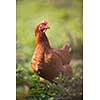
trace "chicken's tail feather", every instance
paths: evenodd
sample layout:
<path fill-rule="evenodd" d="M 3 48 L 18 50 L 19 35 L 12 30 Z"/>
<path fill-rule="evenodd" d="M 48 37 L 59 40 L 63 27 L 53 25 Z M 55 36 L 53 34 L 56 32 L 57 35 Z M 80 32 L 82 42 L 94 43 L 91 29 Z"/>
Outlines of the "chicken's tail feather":
<path fill-rule="evenodd" d="M 72 50 L 71 46 L 69 44 L 65 44 L 62 49 L 63 50 L 67 50 L 65 51 L 71 52 Z"/>

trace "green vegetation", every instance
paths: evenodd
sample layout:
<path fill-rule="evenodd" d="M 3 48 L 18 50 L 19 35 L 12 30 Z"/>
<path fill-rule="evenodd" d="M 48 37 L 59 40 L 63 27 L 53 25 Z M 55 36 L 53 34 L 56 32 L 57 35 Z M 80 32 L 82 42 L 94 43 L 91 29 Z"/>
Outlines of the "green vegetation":
<path fill-rule="evenodd" d="M 17 60 L 16 69 L 16 92 L 17 100 L 82 100 L 82 50 L 83 46 L 82 33 L 82 0 L 17 0 L 16 6 L 17 10 L 16 32 L 17 41 L 16 42 L 16 62 Z M 57 85 L 49 83 L 48 81 L 44 81 L 42 84 L 39 80 L 39 77 L 35 75 L 32 71 L 31 66 L 31 61 L 32 55 L 34 51 L 35 46 L 35 42 L 34 29 L 36 24 L 42 21 L 43 20 L 48 20 L 49 22 L 50 30 L 47 31 L 47 35 L 52 46 L 52 47 L 59 48 L 63 46 L 67 42 L 71 44 L 72 50 L 72 59 L 71 66 L 72 64 L 74 74 L 72 79 L 70 80 L 64 79 L 64 77 L 60 75 L 57 79 Z"/>

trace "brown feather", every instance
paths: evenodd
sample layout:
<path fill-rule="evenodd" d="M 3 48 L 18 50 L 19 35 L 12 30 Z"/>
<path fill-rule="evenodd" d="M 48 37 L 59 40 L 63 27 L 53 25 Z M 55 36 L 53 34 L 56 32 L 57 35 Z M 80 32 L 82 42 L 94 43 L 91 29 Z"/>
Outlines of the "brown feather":
<path fill-rule="evenodd" d="M 70 77 L 72 76 L 72 70 L 69 64 L 71 60 L 71 57 L 69 49 L 70 47 L 69 45 L 65 45 L 63 48 L 59 49 L 51 48 L 50 43 L 49 45 L 49 41 L 45 33 L 40 31 L 39 30 L 39 25 L 41 25 L 41 23 L 38 25 L 37 26 L 35 30 L 36 42 L 36 46 L 32 59 L 32 68 L 35 73 L 41 77 L 48 80 L 52 82 L 54 78 L 60 74 L 61 73 L 62 73 L 67 76 Z"/>

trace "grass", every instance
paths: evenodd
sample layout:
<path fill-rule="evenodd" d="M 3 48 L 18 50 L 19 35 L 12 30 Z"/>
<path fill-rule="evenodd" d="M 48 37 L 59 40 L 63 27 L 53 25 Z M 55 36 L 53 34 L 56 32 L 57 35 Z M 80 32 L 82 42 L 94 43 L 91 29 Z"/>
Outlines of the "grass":
<path fill-rule="evenodd" d="M 49 29 L 46 33 L 50 42 L 50 43 L 54 48 L 58 48 L 62 47 L 65 43 L 69 42 L 71 44 L 72 50 L 72 56 L 74 60 L 72 63 L 73 70 L 76 74 L 74 75 L 79 75 L 79 77 L 82 73 L 82 63 L 80 64 L 77 59 L 82 60 L 82 50 L 83 46 L 82 37 L 82 0 L 17 0 L 16 9 L 17 14 L 16 19 L 17 17 L 16 24 L 16 62 L 17 60 L 16 69 L 16 88 L 17 100 L 53 100 L 58 97 L 65 96 L 62 93 L 58 94 L 57 95 L 58 90 L 56 90 L 59 86 L 50 85 L 50 83 L 46 82 L 45 81 L 46 87 L 42 84 L 39 81 L 37 76 L 32 72 L 31 65 L 31 61 L 32 55 L 34 51 L 35 45 L 35 37 L 34 33 L 35 25 L 43 20 L 47 20 L 49 21 L 50 31 Z M 37 96 L 32 96 L 32 98 L 30 96 L 34 94 L 35 90 L 37 92 L 35 95 Z M 49 96 L 47 95 L 46 94 L 47 90 L 50 94 Z M 36 85 L 34 88 L 30 89 L 30 87 L 34 86 L 35 84 Z M 81 88 L 82 87 L 80 83 L 79 88 Z M 25 99 L 23 98 L 29 97 L 31 98 L 29 98 Z M 76 80 L 71 81 L 74 82 L 76 82 Z M 82 79 L 78 81 L 80 82 Z M 71 89 L 74 91 L 76 91 L 72 89 L 74 88 Z M 65 87 L 64 87 L 65 89 L 67 88 Z M 42 87 L 43 89 L 40 88 Z M 71 91 L 70 92 L 73 94 Z M 62 100 L 64 99 L 61 99 L 60 100 Z"/>

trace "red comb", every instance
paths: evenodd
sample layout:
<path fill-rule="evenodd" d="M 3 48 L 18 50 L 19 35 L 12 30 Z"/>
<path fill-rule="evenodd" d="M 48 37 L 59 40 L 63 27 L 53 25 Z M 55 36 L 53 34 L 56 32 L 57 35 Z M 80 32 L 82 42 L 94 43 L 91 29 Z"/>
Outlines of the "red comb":
<path fill-rule="evenodd" d="M 43 20 L 42 23 L 48 24 L 48 21 L 47 20 Z"/>

